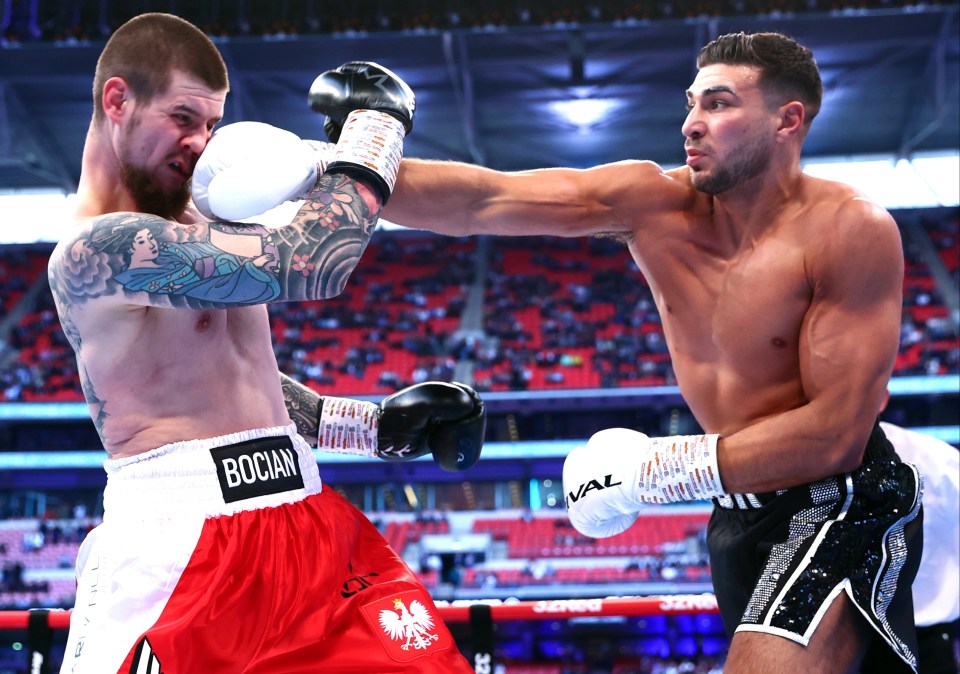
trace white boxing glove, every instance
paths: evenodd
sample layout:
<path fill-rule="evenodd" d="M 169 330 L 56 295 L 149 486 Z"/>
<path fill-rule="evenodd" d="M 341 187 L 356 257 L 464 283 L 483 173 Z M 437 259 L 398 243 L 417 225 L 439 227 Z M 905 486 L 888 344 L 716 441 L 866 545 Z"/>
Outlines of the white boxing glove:
<path fill-rule="evenodd" d="M 304 199 L 314 187 L 336 148 L 332 143 L 302 140 L 291 132 L 259 122 L 238 122 L 222 127 L 216 131 L 198 160 L 192 179 L 192 198 L 199 211 L 209 218 L 220 220 L 240 220 L 261 214 L 287 201 Z"/>
<path fill-rule="evenodd" d="M 717 435 L 673 436 L 654 439 L 630 429 L 612 428 L 595 433 L 586 445 L 574 448 L 565 459 L 563 470 L 563 486 L 569 519 L 577 531 L 594 538 L 603 538 L 621 533 L 632 526 L 644 504 L 657 504 L 713 498 L 724 494 L 717 463 Z"/>

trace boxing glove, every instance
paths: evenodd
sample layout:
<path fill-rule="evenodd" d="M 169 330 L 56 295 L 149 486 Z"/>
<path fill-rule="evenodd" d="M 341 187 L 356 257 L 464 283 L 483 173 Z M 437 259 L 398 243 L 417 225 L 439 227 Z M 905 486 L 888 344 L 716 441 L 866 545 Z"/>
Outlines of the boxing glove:
<path fill-rule="evenodd" d="M 349 399 L 325 397 L 321 401 L 318 428 L 318 450 L 375 456 L 388 461 L 409 461 L 429 453 L 442 469 L 453 472 L 465 470 L 473 466 L 480 457 L 485 430 L 486 414 L 484 403 L 471 387 L 460 383 L 424 382 L 401 390 L 387 397 L 379 404 Z"/>
<path fill-rule="evenodd" d="M 335 147 L 332 143 L 302 140 L 293 133 L 259 122 L 238 122 L 220 128 L 215 132 L 199 159 L 192 176 L 192 198 L 198 210 L 209 218 L 219 220 L 240 220 L 261 214 L 287 201 L 305 199 L 313 189 L 333 155 Z"/>
<path fill-rule="evenodd" d="M 415 107 L 415 97 L 409 86 L 391 71 L 375 63 L 365 62 L 349 62 L 337 68 L 320 74 L 313 83 L 308 94 L 308 103 L 313 110 L 326 115 L 324 128 L 329 139 L 337 143 L 335 155 L 327 170 L 370 180 L 380 193 L 382 203 L 386 203 L 393 189 L 402 156 L 402 145 L 405 135 L 412 130 Z"/>
<path fill-rule="evenodd" d="M 724 494 L 717 463 L 717 435 L 675 436 L 652 438 L 630 429 L 612 428 L 595 433 L 584 446 L 575 447 L 566 457 L 563 468 L 563 486 L 568 517 L 576 530 L 592 538 L 603 538 L 622 533 L 632 525 L 644 505 L 713 498 Z"/>
<path fill-rule="evenodd" d="M 312 84 L 308 96 L 308 103 L 313 111 L 326 115 L 324 129 L 330 141 L 337 142 L 348 115 L 354 110 L 365 109 L 375 110 L 389 114 L 402 123 L 406 133 L 412 132 L 415 107 L 415 94 L 404 81 L 388 69 L 376 63 L 355 61 L 347 63 L 319 75 Z"/>

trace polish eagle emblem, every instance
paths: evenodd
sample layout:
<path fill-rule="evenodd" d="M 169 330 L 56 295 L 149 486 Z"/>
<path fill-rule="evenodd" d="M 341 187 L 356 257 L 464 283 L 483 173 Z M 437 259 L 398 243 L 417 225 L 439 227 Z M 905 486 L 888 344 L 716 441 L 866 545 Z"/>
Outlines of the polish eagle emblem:
<path fill-rule="evenodd" d="M 395 640 L 405 640 L 401 647 L 404 651 L 412 649 L 420 650 L 426 648 L 439 639 L 438 635 L 430 632 L 434 625 L 434 621 L 426 607 L 422 602 L 415 600 L 411 601 L 409 609 L 400 598 L 393 600 L 394 610 L 385 609 L 381 610 L 379 616 L 379 622 L 385 633 Z"/>

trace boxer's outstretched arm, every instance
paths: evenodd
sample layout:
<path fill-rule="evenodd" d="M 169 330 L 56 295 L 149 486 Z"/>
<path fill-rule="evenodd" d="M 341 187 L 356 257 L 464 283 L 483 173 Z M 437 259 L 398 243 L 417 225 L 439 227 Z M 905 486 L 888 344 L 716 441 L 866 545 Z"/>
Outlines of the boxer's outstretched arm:
<path fill-rule="evenodd" d="M 680 173 L 663 171 L 657 164 L 644 161 L 623 161 L 585 169 L 555 168 L 506 173 L 464 163 L 414 159 L 405 159 L 402 163 L 393 195 L 383 214 L 384 219 L 404 226 L 457 236 L 477 234 L 578 236 L 629 233 L 644 216 L 665 210 L 682 208 L 690 190 Z"/>

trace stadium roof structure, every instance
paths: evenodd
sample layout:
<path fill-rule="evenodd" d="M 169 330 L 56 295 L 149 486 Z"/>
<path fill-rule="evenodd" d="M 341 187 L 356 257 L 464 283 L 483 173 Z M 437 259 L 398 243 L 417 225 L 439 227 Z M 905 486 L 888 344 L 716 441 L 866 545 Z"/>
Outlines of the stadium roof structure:
<path fill-rule="evenodd" d="M 552 166 L 582 167 L 630 158 L 652 159 L 668 166 L 684 161 L 680 128 L 685 115 L 685 91 L 694 78 L 697 48 L 719 34 L 740 31 L 776 30 L 790 34 L 814 50 L 826 84 L 824 106 L 805 144 L 806 158 L 891 154 L 901 157 L 960 148 L 960 36 L 957 5 L 943 6 L 921 6 L 836 15 L 821 14 L 658 21 L 643 25 L 584 24 L 580 26 L 515 28 L 486 32 L 459 30 L 425 34 L 373 33 L 360 37 L 304 35 L 286 39 L 232 38 L 218 41 L 232 75 L 224 123 L 255 119 L 288 129 L 304 137 L 323 138 L 323 119 L 307 107 L 307 90 L 318 73 L 350 60 L 376 61 L 399 73 L 418 94 L 415 128 L 406 145 L 407 156 L 462 160 L 509 171 Z M 74 192 L 79 176 L 82 147 L 92 110 L 91 86 L 94 67 L 102 42 L 76 46 L 33 44 L 0 50 L 0 190 L 53 189 Z"/>

